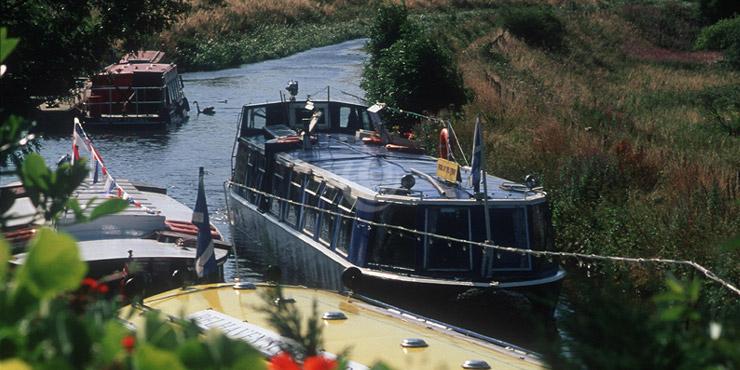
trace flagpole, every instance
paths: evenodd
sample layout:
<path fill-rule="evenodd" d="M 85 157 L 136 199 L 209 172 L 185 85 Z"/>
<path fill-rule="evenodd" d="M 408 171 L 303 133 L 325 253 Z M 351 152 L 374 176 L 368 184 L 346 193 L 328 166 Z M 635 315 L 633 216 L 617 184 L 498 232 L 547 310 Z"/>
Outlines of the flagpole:
<path fill-rule="evenodd" d="M 488 194 L 487 180 L 485 168 L 485 152 L 486 146 L 482 136 L 482 128 L 479 127 L 481 136 L 481 179 L 483 183 L 483 193 L 484 216 L 486 231 L 486 244 L 493 244 L 492 238 L 488 200 Z M 488 258 L 484 258 L 484 261 L 489 260 L 492 262 L 486 265 L 485 261 L 483 270 L 487 276 L 489 272 L 489 267 L 492 263 L 493 255 L 491 255 L 494 249 L 488 248 L 484 252 L 484 256 L 488 256 Z M 476 124 L 480 124 L 479 120 Z"/>
<path fill-rule="evenodd" d="M 491 243 L 492 240 L 489 211 L 488 204 L 488 194 L 487 181 L 485 167 L 486 160 L 485 159 L 486 146 L 485 141 L 481 138 L 482 153 L 481 158 L 481 176 L 483 183 L 483 189 L 484 193 L 483 200 L 485 212 L 484 213 L 485 217 L 486 229 L 486 240 Z M 482 128 L 481 131 L 482 134 Z"/>

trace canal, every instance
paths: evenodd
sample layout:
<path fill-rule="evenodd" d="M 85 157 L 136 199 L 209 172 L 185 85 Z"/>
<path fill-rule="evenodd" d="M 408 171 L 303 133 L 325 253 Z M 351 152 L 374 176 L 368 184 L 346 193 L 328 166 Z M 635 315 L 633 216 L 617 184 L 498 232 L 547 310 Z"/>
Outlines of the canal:
<path fill-rule="evenodd" d="M 88 130 L 91 137 L 112 175 L 117 178 L 124 178 L 167 188 L 169 195 L 191 207 L 195 204 L 199 165 L 206 168 L 206 193 L 212 221 L 228 236 L 229 230 L 224 197 L 223 184 L 230 176 L 232 148 L 241 106 L 245 104 L 278 100 L 288 80 L 299 81 L 299 98 L 309 94 L 318 98 L 326 98 L 327 86 L 331 86 L 331 98 L 352 102 L 364 94 L 359 84 L 363 63 L 367 57 L 362 49 L 366 40 L 353 40 L 331 46 L 314 49 L 285 58 L 267 61 L 224 70 L 183 74 L 186 94 L 193 108 L 189 122 L 161 130 L 97 131 Z M 554 324 L 537 316 L 530 316 L 525 307 L 420 307 L 408 302 L 388 302 L 411 308 L 417 312 L 526 347 L 535 349 L 541 346 L 540 338 L 552 335 Z M 61 132 L 43 135 L 40 152 L 50 164 L 71 150 L 70 133 Z M 236 277 L 260 281 L 264 267 L 246 259 L 236 258 L 227 263 L 225 270 L 227 281 Z M 210 106 L 215 107 L 215 115 L 197 115 L 193 101 L 198 101 L 201 107 Z"/>

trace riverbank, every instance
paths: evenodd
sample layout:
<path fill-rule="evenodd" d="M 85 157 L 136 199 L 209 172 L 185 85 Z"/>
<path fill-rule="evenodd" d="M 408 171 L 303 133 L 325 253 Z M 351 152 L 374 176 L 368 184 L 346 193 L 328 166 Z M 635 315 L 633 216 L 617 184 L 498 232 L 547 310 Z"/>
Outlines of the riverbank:
<path fill-rule="evenodd" d="M 156 37 L 156 41 L 172 60 L 184 71 L 214 70 L 283 57 L 313 48 L 334 44 L 348 40 L 367 37 L 378 6 L 376 2 L 345 0 L 290 0 L 275 2 L 261 0 L 246 2 L 238 0 L 190 0 L 190 10 L 176 24 Z M 472 9 L 492 8 L 491 1 L 474 0 L 458 2 L 447 0 L 413 0 L 405 2 L 415 18 L 435 19 L 446 14 L 464 14 Z"/>
<path fill-rule="evenodd" d="M 633 5 L 622 4 L 582 5 L 572 2 L 566 7 L 547 7 L 539 14 L 536 8 L 491 14 L 484 11 L 462 20 L 452 15 L 435 23 L 445 33 L 438 35 L 454 48 L 466 85 L 476 96 L 464 109 L 466 119 L 458 123 L 463 148 L 470 148 L 475 115 L 484 116 L 488 168 L 501 177 L 517 180 L 530 173 L 537 174 L 550 194 L 558 249 L 571 252 L 685 259 L 699 262 L 733 282 L 740 278 L 736 262 L 740 256 L 740 171 L 740 139 L 718 117 L 732 123 L 732 102 L 740 100 L 740 73 L 722 64 L 719 53 L 696 52 L 690 49 L 699 28 L 692 5 L 661 4 Z M 584 272 L 624 270 L 638 286 L 656 290 L 665 270 L 658 266 L 584 265 Z M 555 42 L 517 28 L 520 20 L 555 23 Z M 718 310 L 733 307 L 735 297 L 707 282 L 712 292 L 709 303 Z M 690 271 L 672 271 L 689 279 Z"/>

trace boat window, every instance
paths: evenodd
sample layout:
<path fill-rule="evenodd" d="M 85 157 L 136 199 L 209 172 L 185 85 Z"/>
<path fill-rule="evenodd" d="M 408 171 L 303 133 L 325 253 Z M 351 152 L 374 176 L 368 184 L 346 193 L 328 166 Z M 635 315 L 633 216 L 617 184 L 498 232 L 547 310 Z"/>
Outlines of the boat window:
<path fill-rule="evenodd" d="M 265 158 L 259 153 L 251 150 L 249 158 L 247 172 L 247 178 L 245 182 L 246 186 L 257 189 L 261 189 L 265 171 Z M 258 200 L 262 197 L 258 193 L 248 190 L 248 200 L 254 204 L 258 204 Z"/>
<path fill-rule="evenodd" d="M 246 144 L 240 142 L 238 146 L 236 160 L 233 177 L 233 181 L 243 185 L 246 176 L 248 157 L 249 155 Z M 238 187 L 238 192 L 243 196 L 243 188 Z"/>
<path fill-rule="evenodd" d="M 340 122 L 339 120 L 340 128 L 358 128 L 360 125 L 360 108 L 346 106 L 342 106 L 339 110 Z"/>
<path fill-rule="evenodd" d="M 304 126 L 304 122 L 309 122 L 312 116 L 312 112 L 305 109 L 301 106 L 302 107 L 294 107 L 293 112 L 294 122 L 292 122 L 292 127 L 299 132 L 303 130 Z M 328 128 L 327 121 L 327 109 L 323 106 L 316 106 L 316 108 L 322 113 L 318 120 L 315 129 L 324 129 Z"/>
<path fill-rule="evenodd" d="M 271 193 L 276 196 L 281 198 L 285 196 L 286 191 L 285 191 L 287 182 L 285 179 L 287 168 L 281 165 L 277 164 L 275 166 L 275 170 L 273 174 L 273 179 Z M 281 218 L 281 213 L 283 201 L 275 198 L 271 198 L 269 202 L 270 204 L 270 213 L 274 215 L 279 218 Z"/>
<path fill-rule="evenodd" d="M 331 213 L 325 212 L 321 212 L 320 217 L 319 241 L 326 246 L 330 246 L 335 233 L 337 216 Z M 319 208 L 332 212 L 337 212 L 337 202 L 339 193 L 336 188 L 329 186 L 325 186 L 319 201 Z"/>
<path fill-rule="evenodd" d="M 286 221 L 288 223 L 295 228 L 298 228 L 298 223 L 300 216 L 301 204 L 303 201 L 303 180 L 305 176 L 304 174 L 296 172 L 292 172 L 292 176 L 289 191 L 289 198 L 292 202 L 287 206 Z"/>
<path fill-rule="evenodd" d="M 248 127 L 258 129 L 264 128 L 266 124 L 266 112 L 265 107 L 257 107 L 249 110 L 248 112 L 249 122 Z"/>
<path fill-rule="evenodd" d="M 305 200 L 304 204 L 310 206 L 317 206 L 321 184 L 312 177 L 308 182 L 306 189 L 304 198 Z M 310 236 L 314 236 L 316 231 L 317 213 L 316 209 L 309 207 L 304 207 L 303 227 L 303 231 Z"/>
<path fill-rule="evenodd" d="M 531 249 L 540 250 L 554 250 L 554 235 L 551 220 L 551 214 L 547 203 L 543 202 L 529 207 L 529 225 Z"/>
<path fill-rule="evenodd" d="M 459 243 L 429 236 L 426 239 L 425 268 L 432 270 L 451 270 L 456 271 L 472 269 L 472 248 L 467 243 Z M 426 231 L 430 233 L 448 236 L 459 239 L 470 240 L 470 223 L 469 208 L 453 208 L 431 208 L 427 209 L 426 220 L 427 227 Z"/>
<path fill-rule="evenodd" d="M 490 209 L 490 216 L 493 240 L 496 245 L 525 249 L 529 248 L 528 247 L 526 217 L 525 207 L 518 207 L 516 208 L 494 208 Z M 529 255 L 502 251 L 496 251 L 492 267 L 493 270 L 513 270 L 528 269 L 530 260 Z"/>
<path fill-rule="evenodd" d="M 373 130 L 375 129 L 373 125 L 372 124 L 369 114 L 366 110 L 362 110 L 361 115 L 362 121 L 362 125 L 364 130 Z"/>
<path fill-rule="evenodd" d="M 354 222 L 353 218 L 355 215 L 352 210 L 354 205 L 351 201 L 350 197 L 345 195 L 340 192 L 338 196 L 341 200 L 338 202 L 339 206 L 338 208 L 339 212 L 347 216 L 339 217 L 337 224 L 339 228 L 339 233 L 337 243 L 334 249 L 346 255 L 347 255 L 349 250 L 349 246 L 351 242 L 352 232 Z"/>
<path fill-rule="evenodd" d="M 394 228 L 380 227 L 371 229 L 368 245 L 368 264 L 383 269 L 415 269 L 416 263 L 416 251 L 419 244 L 416 234 L 405 232 Z M 417 225 L 416 206 L 409 206 L 393 205 L 386 208 L 381 212 L 377 221 L 382 224 L 400 226 L 411 229 L 416 229 Z"/>

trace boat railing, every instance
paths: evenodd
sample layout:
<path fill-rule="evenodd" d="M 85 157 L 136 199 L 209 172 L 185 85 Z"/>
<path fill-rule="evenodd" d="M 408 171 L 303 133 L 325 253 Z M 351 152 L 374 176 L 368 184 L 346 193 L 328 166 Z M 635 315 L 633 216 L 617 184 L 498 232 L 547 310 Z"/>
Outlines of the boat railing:
<path fill-rule="evenodd" d="M 155 100 L 141 100 L 139 93 L 142 92 L 154 91 L 159 92 L 164 90 L 167 86 L 158 87 L 154 86 L 136 87 L 100 86 L 102 87 L 91 87 L 90 92 L 102 92 L 107 95 L 107 101 L 95 102 L 86 101 L 83 105 L 86 112 L 90 115 L 92 108 L 98 106 L 107 107 L 107 109 L 101 109 L 99 113 L 101 115 L 107 110 L 108 115 L 120 114 L 127 115 L 126 108 L 128 104 L 132 104 L 135 110 L 130 114 L 136 116 L 158 114 L 158 107 L 167 102 L 163 99 Z M 114 101 L 113 93 L 117 93 L 121 92 L 129 95 L 123 100 Z M 145 105 L 146 106 L 155 108 L 142 109 Z"/>

